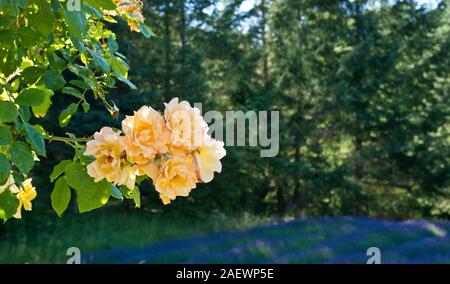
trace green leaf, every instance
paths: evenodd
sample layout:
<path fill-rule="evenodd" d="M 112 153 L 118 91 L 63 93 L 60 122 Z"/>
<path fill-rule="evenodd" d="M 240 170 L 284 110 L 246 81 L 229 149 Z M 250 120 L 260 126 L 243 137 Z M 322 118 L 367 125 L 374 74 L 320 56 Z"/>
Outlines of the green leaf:
<path fill-rule="evenodd" d="M 70 36 L 70 38 L 74 46 L 80 53 L 84 53 L 84 51 L 85 47 L 83 42 L 81 38 L 80 40 L 74 37 L 75 36 Z"/>
<path fill-rule="evenodd" d="M 69 204 L 71 196 L 71 194 L 69 186 L 68 186 L 66 181 L 66 177 L 62 176 L 64 177 L 59 178 L 55 184 L 53 191 L 51 195 L 51 203 L 53 208 L 59 217 L 61 217 L 64 212 L 67 208 Z"/>
<path fill-rule="evenodd" d="M 44 40 L 44 38 L 40 32 L 35 31 L 28 27 L 20 27 L 17 33 L 20 41 L 22 45 L 26 48 L 31 48 L 35 46 L 39 43 Z"/>
<path fill-rule="evenodd" d="M 15 103 L 16 103 L 22 106 L 38 106 L 44 103 L 47 94 L 44 90 L 37 88 L 29 88 L 21 91 L 18 97 L 16 98 Z"/>
<path fill-rule="evenodd" d="M 17 68 L 16 55 L 13 48 L 8 50 L 0 50 L 0 70 L 1 70 L 3 74 L 9 74 L 13 73 L 16 68 Z"/>
<path fill-rule="evenodd" d="M 35 128 L 31 125 L 25 122 L 24 127 L 27 136 L 27 140 L 30 145 L 34 148 L 39 155 L 44 156 L 46 155 L 45 141 L 41 133 Z"/>
<path fill-rule="evenodd" d="M 64 70 L 67 65 L 67 62 L 56 54 L 55 52 L 48 52 L 47 55 L 50 65 L 51 68 L 56 70 L 60 71 Z"/>
<path fill-rule="evenodd" d="M 12 143 L 13 138 L 11 132 L 10 127 L 6 126 L 0 126 L 0 145 L 8 145 Z"/>
<path fill-rule="evenodd" d="M 28 122 L 31 118 L 31 114 L 30 109 L 29 107 L 20 106 L 18 111 L 19 115 L 20 116 L 22 117 L 24 121 Z"/>
<path fill-rule="evenodd" d="M 8 180 L 10 176 L 11 169 L 11 165 L 9 161 L 5 155 L 0 153 L 0 186 L 3 186 Z"/>
<path fill-rule="evenodd" d="M 90 108 L 90 104 L 86 101 L 85 100 L 82 104 L 83 109 L 85 113 L 89 112 Z"/>
<path fill-rule="evenodd" d="M 1 192 L 0 193 L 0 220 L 1 218 L 5 222 L 14 215 L 17 211 L 19 205 L 19 201 L 16 196 L 16 195 L 12 193 L 9 189 L 8 189 Z"/>
<path fill-rule="evenodd" d="M 154 36 L 154 34 L 150 28 L 146 24 L 138 22 L 137 24 L 139 28 L 140 32 L 141 31 L 145 38 L 149 38 L 153 36 Z"/>
<path fill-rule="evenodd" d="M 59 164 L 54 167 L 53 171 L 50 176 L 50 181 L 53 182 L 62 174 L 65 172 L 65 168 L 70 164 L 73 162 L 70 160 L 64 160 L 59 163 Z"/>
<path fill-rule="evenodd" d="M 118 57 L 113 57 L 109 59 L 110 61 L 111 68 L 119 73 L 125 77 L 127 77 L 129 67 L 125 61 Z"/>
<path fill-rule="evenodd" d="M 115 71 L 114 72 L 114 73 L 119 80 L 127 84 L 131 89 L 136 90 L 137 90 L 137 87 L 130 81 L 121 74 L 119 72 Z"/>
<path fill-rule="evenodd" d="M 7 16 L 1 16 L 0 19 L 0 26 L 2 27 L 7 26 L 10 22 L 10 20 L 11 18 Z M 0 7 L 1 9 L 1 5 L 0 3 Z"/>
<path fill-rule="evenodd" d="M 83 36 L 84 36 L 87 30 L 86 20 L 86 16 L 84 12 L 82 11 L 72 11 L 64 10 L 64 15 L 66 22 L 68 30 L 74 38 L 78 40 L 82 40 Z"/>
<path fill-rule="evenodd" d="M 109 199 L 112 191 L 112 185 L 105 180 L 95 183 L 93 179 L 87 173 L 86 168 L 82 165 L 78 163 L 72 163 L 66 167 L 65 171 L 66 175 L 66 180 L 69 186 L 75 189 L 77 196 L 77 200 L 78 206 L 80 213 L 87 212 L 101 207 L 105 205 Z"/>
<path fill-rule="evenodd" d="M 98 53 L 97 52 L 90 49 L 87 49 L 90 54 L 94 60 L 95 65 L 99 67 L 100 67 L 101 70 L 106 73 L 109 73 L 111 70 L 109 63 L 103 58 L 103 56 Z"/>
<path fill-rule="evenodd" d="M 69 65 L 68 67 L 71 72 L 80 77 L 87 78 L 85 77 L 90 77 L 90 75 L 94 75 L 92 71 L 89 69 L 83 66 L 78 65 L 76 64 L 72 64 L 74 65 Z"/>
<path fill-rule="evenodd" d="M 36 117 L 41 118 L 45 117 L 49 109 L 52 104 L 51 97 L 53 96 L 53 92 L 51 90 L 47 89 L 42 89 L 45 93 L 45 97 L 44 101 L 41 105 L 33 107 L 32 108 L 33 112 Z"/>
<path fill-rule="evenodd" d="M 136 209 L 141 207 L 141 197 L 139 189 L 136 185 L 132 191 L 133 200 L 135 204 Z"/>
<path fill-rule="evenodd" d="M 34 66 L 32 66 L 23 70 L 22 74 L 21 75 L 23 83 L 28 84 L 26 85 L 40 84 L 43 77 L 45 73 L 45 69 Z"/>
<path fill-rule="evenodd" d="M 78 163 L 72 162 L 65 167 L 66 179 L 69 186 L 77 190 L 87 185 L 92 178 L 88 175 L 84 166 Z"/>
<path fill-rule="evenodd" d="M 125 186 L 120 186 L 119 188 L 121 192 L 124 197 L 124 198 L 129 199 L 133 199 L 133 191 L 129 189 Z"/>
<path fill-rule="evenodd" d="M 67 108 L 62 111 L 59 117 L 59 123 L 60 127 L 66 127 L 70 121 L 70 120 L 72 117 L 77 111 L 77 104 L 73 103 L 67 107 Z"/>
<path fill-rule="evenodd" d="M 14 165 L 23 173 L 27 173 L 33 168 L 34 164 L 34 157 L 32 152 L 29 146 L 25 143 L 21 141 L 17 141 L 11 146 L 10 150 L 11 154 L 11 159 Z"/>
<path fill-rule="evenodd" d="M 65 87 L 62 89 L 62 93 L 71 95 L 77 98 L 82 99 L 83 97 L 83 95 L 76 89 L 72 87 Z"/>
<path fill-rule="evenodd" d="M 26 8 L 28 4 L 28 0 L 4 0 L 0 1 L 0 10 L 4 13 L 8 15 L 14 16 L 14 17 L 18 16 L 20 10 L 19 8 L 25 9 Z"/>
<path fill-rule="evenodd" d="M 83 7 L 83 10 L 87 13 L 91 15 L 97 17 L 95 18 L 101 19 L 103 18 L 102 14 L 95 8 L 87 4 L 86 3 Z"/>
<path fill-rule="evenodd" d="M 46 36 L 52 33 L 54 29 L 55 23 L 55 17 L 52 10 L 51 6 L 47 1 L 41 0 L 36 2 L 39 10 L 34 14 L 30 16 L 29 25 L 35 30 L 39 32 L 44 36 Z"/>
<path fill-rule="evenodd" d="M 0 30 L 0 45 L 6 47 L 11 47 L 11 46 L 14 42 L 15 36 L 13 31 L 11 30 Z"/>
<path fill-rule="evenodd" d="M 12 122 L 18 115 L 18 111 L 16 106 L 14 103 L 5 101 L 0 101 L 0 122 Z"/>
<path fill-rule="evenodd" d="M 117 41 L 113 38 L 112 33 L 110 36 L 109 34 L 108 40 L 108 44 L 110 52 L 110 53 L 113 57 L 114 55 L 118 50 L 118 45 Z"/>
<path fill-rule="evenodd" d="M 45 85 L 46 87 L 52 90 L 59 90 L 65 86 L 66 82 L 64 78 L 61 74 L 61 73 L 54 70 L 47 70 L 44 75 L 44 79 Z"/>
<path fill-rule="evenodd" d="M 29 1 L 30 0 L 15 0 L 16 5 L 21 8 L 24 9 L 26 9 L 28 5 Z"/>
<path fill-rule="evenodd" d="M 85 0 L 83 1 L 93 7 L 99 11 L 106 10 L 114 10 L 116 9 L 116 5 L 113 0 Z"/>
<path fill-rule="evenodd" d="M 114 185 L 112 185 L 112 191 L 111 196 L 114 198 L 121 200 L 125 199 L 124 198 L 122 194 L 122 193 L 119 188 L 118 188 Z"/>
<path fill-rule="evenodd" d="M 69 83 L 80 88 L 80 89 L 87 90 L 91 89 L 91 85 L 90 87 L 86 82 L 79 80 L 71 80 Z"/>

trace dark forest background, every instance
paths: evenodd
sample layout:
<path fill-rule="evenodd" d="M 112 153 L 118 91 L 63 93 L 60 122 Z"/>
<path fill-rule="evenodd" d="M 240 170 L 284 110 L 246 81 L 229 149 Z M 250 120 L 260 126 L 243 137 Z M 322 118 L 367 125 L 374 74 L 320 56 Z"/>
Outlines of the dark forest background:
<path fill-rule="evenodd" d="M 227 147 L 227 155 L 223 161 L 223 170 L 212 183 L 199 186 L 188 198 L 178 198 L 171 206 L 162 206 L 151 184 L 144 184 L 141 189 L 143 211 L 207 216 L 212 213 L 229 214 L 249 213 L 262 216 L 277 215 L 313 216 L 362 215 L 397 219 L 434 217 L 447 219 L 450 215 L 450 126 L 449 122 L 450 52 L 450 12 L 448 0 L 433 6 L 420 6 L 414 1 L 391 1 L 257 0 L 251 9 L 242 9 L 242 0 L 215 1 L 209 0 L 145 0 L 144 15 L 155 35 L 148 40 L 136 33 L 130 33 L 126 22 L 111 27 L 117 33 L 121 53 L 127 57 L 131 68 L 130 78 L 138 87 L 138 91 L 131 91 L 126 85 L 114 90 L 109 97 L 120 109 L 121 116 L 130 114 L 144 104 L 162 110 L 164 102 L 176 97 L 203 104 L 203 110 L 280 110 L 280 154 L 273 158 L 261 158 L 259 147 Z M 92 110 L 89 114 L 77 114 L 66 129 L 60 130 L 56 118 L 70 99 L 66 96 L 54 96 L 54 103 L 47 117 L 46 127 L 55 134 L 70 132 L 80 135 L 91 135 L 105 125 L 118 126 L 118 122 L 111 117 L 102 104 L 91 101 Z M 41 162 L 33 174 L 39 193 L 33 211 L 50 214 L 50 194 L 52 186 L 47 179 L 52 168 L 60 159 L 72 157 L 71 150 L 60 144 L 51 143 L 48 153 L 49 159 Z M 120 207 L 135 211 L 133 204 L 112 203 L 102 211 Z M 67 214 L 76 214 L 75 206 Z"/>

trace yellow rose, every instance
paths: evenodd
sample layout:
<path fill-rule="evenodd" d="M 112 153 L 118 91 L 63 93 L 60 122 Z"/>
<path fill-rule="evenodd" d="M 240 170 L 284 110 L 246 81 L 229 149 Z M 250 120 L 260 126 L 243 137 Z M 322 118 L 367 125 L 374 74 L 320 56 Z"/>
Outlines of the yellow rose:
<path fill-rule="evenodd" d="M 195 188 L 198 180 L 196 175 L 194 162 L 192 156 L 182 156 L 174 155 L 162 164 L 154 182 L 156 190 L 160 193 L 160 197 L 164 204 L 168 204 L 178 196 L 188 196 L 191 190 Z"/>
<path fill-rule="evenodd" d="M 210 182 L 214 176 L 214 172 L 220 173 L 222 169 L 222 165 L 220 161 L 226 154 L 226 150 L 224 148 L 224 143 L 220 141 L 213 139 L 207 135 L 204 139 L 204 144 L 197 149 L 194 153 L 195 161 L 199 171 L 199 175 L 201 180 L 206 183 Z"/>
<path fill-rule="evenodd" d="M 179 102 L 178 98 L 173 98 L 170 102 L 165 104 L 166 108 L 165 109 L 164 115 L 167 127 L 171 130 L 171 142 L 173 147 L 184 147 L 191 151 L 195 150 L 198 146 L 202 145 L 203 134 L 207 131 L 207 125 L 200 113 L 200 109 L 191 107 L 187 101 L 183 101 Z"/>
<path fill-rule="evenodd" d="M 16 213 L 14 216 L 14 218 L 20 219 L 21 217 L 22 206 L 25 211 L 31 211 L 32 209 L 32 205 L 31 201 L 35 199 L 37 195 L 37 193 L 35 189 L 32 184 L 32 180 L 31 178 L 24 181 L 20 189 L 14 184 L 11 185 L 10 190 L 14 193 L 16 193 L 17 198 L 19 201 L 19 205 Z"/>
<path fill-rule="evenodd" d="M 125 185 L 130 189 L 134 188 L 135 176 L 134 169 L 128 166 L 126 159 L 124 137 L 120 136 L 120 133 L 115 131 L 108 127 L 103 127 L 101 131 L 94 134 L 94 140 L 88 142 L 84 155 L 88 156 L 92 156 L 96 158 L 96 160 L 87 166 L 87 173 L 93 178 L 96 183 L 104 179 L 117 185 Z"/>
<path fill-rule="evenodd" d="M 127 116 L 122 123 L 122 128 L 125 135 L 125 139 L 127 158 L 131 163 L 135 163 L 140 165 L 144 165 L 154 158 L 157 153 L 165 153 L 169 150 L 170 138 L 170 132 L 166 127 L 164 119 L 160 113 L 150 107 L 144 106 L 132 116 Z"/>

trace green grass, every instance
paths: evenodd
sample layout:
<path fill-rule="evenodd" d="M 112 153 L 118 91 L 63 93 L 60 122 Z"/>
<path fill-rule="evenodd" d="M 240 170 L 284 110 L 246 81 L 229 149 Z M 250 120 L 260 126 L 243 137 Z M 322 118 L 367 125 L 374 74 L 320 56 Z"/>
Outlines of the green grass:
<path fill-rule="evenodd" d="M 102 210 L 91 213 L 65 216 L 60 219 L 52 215 L 29 214 L 24 220 L 11 220 L 0 228 L 0 263 L 65 263 L 68 258 L 65 253 L 69 247 L 78 247 L 82 254 L 99 250 L 118 247 L 138 247 L 166 240 L 185 238 L 205 235 L 222 230 L 234 229 L 239 230 L 244 230 L 262 223 L 269 222 L 256 217 L 245 215 L 238 218 L 227 218 L 219 216 L 195 219 L 181 216 L 177 217 L 141 211 L 121 211 Z"/>

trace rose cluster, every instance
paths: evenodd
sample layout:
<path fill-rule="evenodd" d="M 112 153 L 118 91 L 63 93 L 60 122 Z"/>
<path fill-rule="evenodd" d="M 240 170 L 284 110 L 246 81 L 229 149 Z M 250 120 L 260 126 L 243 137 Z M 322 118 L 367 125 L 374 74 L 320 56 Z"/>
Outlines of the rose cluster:
<path fill-rule="evenodd" d="M 137 176 L 147 176 L 151 178 L 158 193 L 163 203 L 168 204 L 178 196 L 188 196 L 191 190 L 200 182 L 210 182 L 214 176 L 214 172 L 221 172 L 222 166 L 220 161 L 226 154 L 223 142 L 213 139 L 208 133 L 208 127 L 198 108 L 193 107 L 186 101 L 179 102 L 178 98 L 174 98 L 170 102 L 165 104 L 165 110 L 163 115 L 149 106 L 144 106 L 132 116 L 127 116 L 122 122 L 122 131 L 116 131 L 106 126 L 94 135 L 94 139 L 87 143 L 85 155 L 95 157 L 94 161 L 87 166 L 88 173 L 97 182 L 104 179 L 118 186 L 124 185 L 130 189 L 134 188 Z"/>

